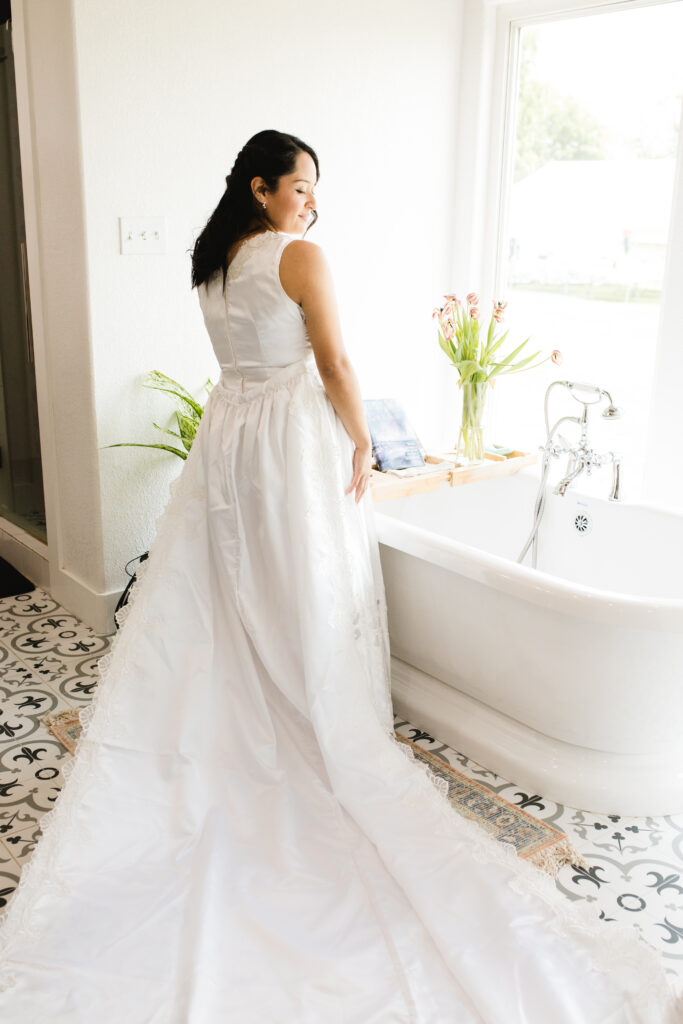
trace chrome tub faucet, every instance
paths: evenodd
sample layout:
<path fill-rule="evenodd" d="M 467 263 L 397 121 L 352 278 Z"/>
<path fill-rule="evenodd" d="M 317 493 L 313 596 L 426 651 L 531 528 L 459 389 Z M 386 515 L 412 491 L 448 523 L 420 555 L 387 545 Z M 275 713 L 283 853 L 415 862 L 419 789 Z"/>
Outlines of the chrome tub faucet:
<path fill-rule="evenodd" d="M 558 446 L 553 445 L 551 455 L 569 454 L 569 461 L 566 474 L 554 489 L 553 494 L 563 496 L 571 482 L 584 471 L 590 476 L 593 469 L 611 462 L 614 468 L 612 485 L 608 499 L 612 501 L 619 500 L 621 456 L 612 451 L 601 455 L 588 446 L 588 406 L 599 403 L 604 397 L 610 402 L 602 414 L 603 418 L 612 419 L 618 418 L 623 414 L 614 404 L 609 392 L 592 385 L 566 381 L 555 381 L 547 388 L 545 405 L 547 437 L 546 447 L 559 423 L 568 420 L 579 423 L 581 427 L 581 436 L 578 444 L 570 447 L 566 444 L 558 450 Z M 557 384 L 566 387 L 572 396 L 584 406 L 580 417 L 563 417 L 550 432 L 547 414 L 547 402 L 549 390 Z"/>
<path fill-rule="evenodd" d="M 544 403 L 544 412 L 546 432 L 546 443 L 541 449 L 543 456 L 541 480 L 535 504 L 532 532 L 517 559 L 518 564 L 523 561 L 530 547 L 532 547 L 532 565 L 536 568 L 538 540 L 538 531 L 545 507 L 546 485 L 551 459 L 567 454 L 569 458 L 566 473 L 553 490 L 554 495 L 564 496 L 571 483 L 583 473 L 590 476 L 593 469 L 611 462 L 613 467 L 613 478 L 608 500 L 620 501 L 620 475 L 622 456 L 612 451 L 600 454 L 590 447 L 588 441 L 588 406 L 597 404 L 606 398 L 609 404 L 602 413 L 603 418 L 616 419 L 622 415 L 621 410 L 616 407 L 609 392 L 594 385 L 567 381 L 554 381 L 547 388 Z M 579 416 L 563 416 L 550 428 L 548 414 L 548 400 L 550 392 L 555 385 L 565 387 L 574 398 L 584 406 Z M 562 435 L 557 435 L 557 441 L 553 440 L 558 429 L 563 422 L 572 422 L 581 425 L 579 444 L 571 446 Z"/>

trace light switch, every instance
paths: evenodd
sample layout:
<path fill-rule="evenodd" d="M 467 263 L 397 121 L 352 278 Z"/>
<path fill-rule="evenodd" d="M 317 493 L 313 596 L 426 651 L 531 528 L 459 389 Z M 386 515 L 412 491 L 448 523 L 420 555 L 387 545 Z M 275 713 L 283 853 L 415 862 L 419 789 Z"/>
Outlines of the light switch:
<path fill-rule="evenodd" d="M 137 218 L 119 217 L 120 251 L 121 255 L 136 254 L 163 254 L 166 250 L 166 230 L 164 217 L 141 217 Z"/>

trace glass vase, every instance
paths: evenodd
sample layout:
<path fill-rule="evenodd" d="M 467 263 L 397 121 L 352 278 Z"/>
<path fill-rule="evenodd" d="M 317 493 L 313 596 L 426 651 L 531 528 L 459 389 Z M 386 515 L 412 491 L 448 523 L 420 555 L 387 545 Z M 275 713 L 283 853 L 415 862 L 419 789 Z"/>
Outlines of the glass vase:
<path fill-rule="evenodd" d="M 462 417 L 457 446 L 458 454 L 462 456 L 466 462 L 471 463 L 483 461 L 485 444 L 484 439 L 485 411 L 490 385 L 488 381 L 469 381 L 462 383 Z"/>

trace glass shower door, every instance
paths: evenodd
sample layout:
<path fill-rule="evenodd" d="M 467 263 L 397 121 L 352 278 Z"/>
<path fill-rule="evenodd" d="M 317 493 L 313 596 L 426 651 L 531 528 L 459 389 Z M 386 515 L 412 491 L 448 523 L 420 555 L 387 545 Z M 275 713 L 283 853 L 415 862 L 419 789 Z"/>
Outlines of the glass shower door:
<path fill-rule="evenodd" d="M 0 27 L 0 240 L 0 404 L 0 517 L 8 520 L 42 541 L 47 541 L 42 473 L 26 246 L 11 21 L 9 17 Z"/>

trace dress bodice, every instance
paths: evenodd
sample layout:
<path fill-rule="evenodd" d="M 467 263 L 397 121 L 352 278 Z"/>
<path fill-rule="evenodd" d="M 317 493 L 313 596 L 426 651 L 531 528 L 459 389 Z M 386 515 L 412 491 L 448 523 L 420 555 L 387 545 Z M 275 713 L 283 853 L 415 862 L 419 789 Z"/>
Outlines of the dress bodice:
<path fill-rule="evenodd" d="M 224 290 L 222 270 L 218 270 L 197 289 L 205 324 L 221 369 L 221 379 L 229 386 L 244 390 L 246 386 L 268 380 L 277 370 L 309 355 L 312 351 L 305 324 L 304 311 L 284 291 L 279 276 L 280 259 L 285 246 L 297 237 L 286 233 L 267 231 L 244 240 L 229 266 Z"/>

